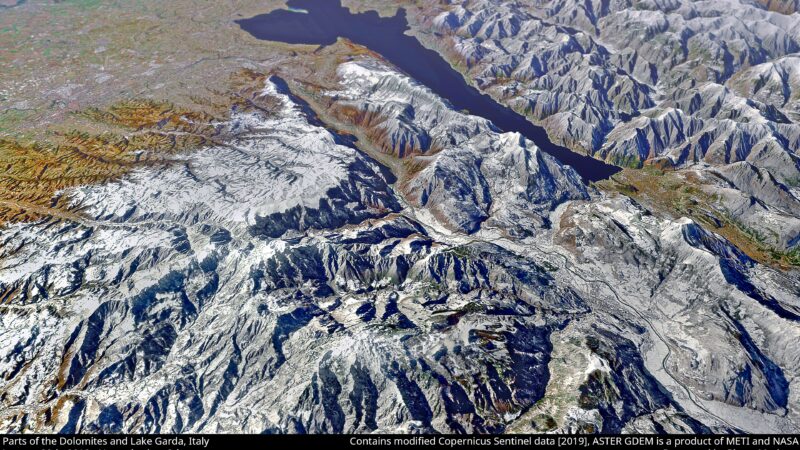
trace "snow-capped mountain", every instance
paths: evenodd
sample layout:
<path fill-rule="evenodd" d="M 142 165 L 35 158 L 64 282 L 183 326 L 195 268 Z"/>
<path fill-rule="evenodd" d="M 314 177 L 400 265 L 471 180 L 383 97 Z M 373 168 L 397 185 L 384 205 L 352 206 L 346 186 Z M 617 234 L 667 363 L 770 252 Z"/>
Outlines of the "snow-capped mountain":
<path fill-rule="evenodd" d="M 509 2 L 478 0 L 431 4 L 415 12 L 413 33 L 427 45 L 442 53 L 479 88 L 546 127 L 551 140 L 621 166 L 638 168 L 650 164 L 676 169 L 720 170 L 738 173 L 739 180 L 703 178 L 710 195 L 722 198 L 720 207 L 736 221 L 764 236 L 770 244 L 786 251 L 796 247 L 800 238 L 796 213 L 800 175 L 800 130 L 797 100 L 797 56 L 800 51 L 800 21 L 791 2 L 713 1 L 557 1 Z M 775 189 L 791 194 L 776 202 L 771 201 Z M 765 191 L 741 188 L 760 184 L 769 186 Z M 753 165 L 757 170 L 737 170 L 745 165 Z M 743 208 L 740 196 L 752 205 Z"/>
<path fill-rule="evenodd" d="M 456 110 L 386 62 L 364 55 L 337 66 L 337 88 L 320 93 L 330 102 L 324 113 L 355 127 L 392 163 L 423 162 L 418 169 L 402 172 L 355 146 L 353 136 L 335 131 L 277 75 L 268 78 L 258 96 L 272 99 L 273 110 L 235 110 L 219 128 L 219 142 L 188 152 L 168 168 L 142 168 L 116 182 L 77 188 L 69 192 L 82 217 L 8 225 L 0 231 L 0 369 L 3 431 L 120 432 L 479 432 L 556 431 L 607 432 L 798 431 L 798 402 L 800 283 L 796 272 L 782 272 L 754 262 L 726 240 L 688 219 L 657 218 L 636 202 L 585 186 L 574 172 L 519 135 L 500 132 L 483 119 Z M 750 167 L 722 167 L 719 175 L 748 190 Z M 769 202 L 793 208 L 793 199 L 768 181 L 758 191 L 770 192 Z"/>

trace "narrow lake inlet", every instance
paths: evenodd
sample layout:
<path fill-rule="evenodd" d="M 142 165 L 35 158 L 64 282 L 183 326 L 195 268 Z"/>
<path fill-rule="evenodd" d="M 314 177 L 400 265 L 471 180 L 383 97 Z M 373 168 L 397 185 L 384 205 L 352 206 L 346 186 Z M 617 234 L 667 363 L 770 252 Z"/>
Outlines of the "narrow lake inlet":
<path fill-rule="evenodd" d="M 288 2 L 288 8 L 237 21 L 241 28 L 258 39 L 296 44 L 327 45 L 333 44 L 340 36 L 380 54 L 390 62 L 449 102 L 453 107 L 490 120 L 498 128 L 507 132 L 518 132 L 535 143 L 539 148 L 576 169 L 586 182 L 604 180 L 617 172 L 619 168 L 588 156 L 577 153 L 550 141 L 544 129 L 531 123 L 524 116 L 501 104 L 467 83 L 462 74 L 455 70 L 438 53 L 425 47 L 415 38 L 406 34 L 408 27 L 405 10 L 401 9 L 394 17 L 382 18 L 374 11 L 356 14 L 341 6 L 340 0 L 292 0 Z"/>

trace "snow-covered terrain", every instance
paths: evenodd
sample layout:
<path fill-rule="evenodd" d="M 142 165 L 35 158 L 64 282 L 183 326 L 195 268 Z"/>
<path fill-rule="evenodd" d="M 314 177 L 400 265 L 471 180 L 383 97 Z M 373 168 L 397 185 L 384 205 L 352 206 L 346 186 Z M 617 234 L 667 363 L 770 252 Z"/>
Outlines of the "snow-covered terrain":
<path fill-rule="evenodd" d="M 582 184 L 575 173 L 517 134 L 499 132 L 484 120 L 450 108 L 430 91 L 373 57 L 362 56 L 338 66 L 337 106 L 373 111 L 395 157 L 411 152 L 430 161 L 400 186 L 380 164 L 324 125 L 278 76 L 269 78 L 261 95 L 274 97 L 280 107 L 271 112 L 234 112 L 224 127 L 229 140 L 190 152 L 170 168 L 145 168 L 111 184 L 82 187 L 70 193 L 86 218 L 10 225 L 0 231 L 0 427 L 3 431 L 122 432 L 337 432 L 672 431 L 800 432 L 800 349 L 800 276 L 756 264 L 728 242 L 688 219 L 660 219 L 623 196 L 604 194 Z"/>
<path fill-rule="evenodd" d="M 689 167 L 704 171 L 710 167 L 715 175 L 703 179 L 711 196 L 719 196 L 719 208 L 738 222 L 755 231 L 776 248 L 790 250 L 800 243 L 797 187 L 800 182 L 800 127 L 798 57 L 800 50 L 800 17 L 790 2 L 734 0 L 713 1 L 593 0 L 589 1 L 539 0 L 528 2 L 488 0 L 469 0 L 427 5 L 413 17 L 413 33 L 427 45 L 439 51 L 482 90 L 543 125 L 553 141 L 624 167 L 640 167 L 645 164 L 681 169 Z"/>

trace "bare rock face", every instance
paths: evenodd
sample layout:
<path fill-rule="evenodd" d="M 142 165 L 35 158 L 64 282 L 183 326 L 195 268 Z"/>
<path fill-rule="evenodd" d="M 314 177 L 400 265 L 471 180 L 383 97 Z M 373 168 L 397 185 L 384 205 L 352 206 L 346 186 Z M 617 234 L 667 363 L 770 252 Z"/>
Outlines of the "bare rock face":
<path fill-rule="evenodd" d="M 796 0 L 776 1 L 778 0 L 756 0 L 761 4 L 770 11 L 774 11 L 789 15 L 800 11 L 800 3 Z"/>
<path fill-rule="evenodd" d="M 356 112 L 354 123 L 378 143 L 391 164 L 420 163 L 420 169 L 394 181 L 385 167 L 328 127 L 276 77 L 269 79 L 260 95 L 272 97 L 278 108 L 268 113 L 235 112 L 220 127 L 221 142 L 184 155 L 185 161 L 164 169 L 146 168 L 112 184 L 81 187 L 71 193 L 86 214 L 77 218 L 11 225 L 0 230 L 0 403 L 0 429 L 7 432 L 271 432 L 290 433 L 391 432 L 496 433 L 516 431 L 591 432 L 799 431 L 798 351 L 800 300 L 798 272 L 782 272 L 757 264 L 724 239 L 688 219 L 658 218 L 625 197 L 608 195 L 583 185 L 575 171 L 547 155 L 516 133 L 500 133 L 487 121 L 453 109 L 430 91 L 381 61 L 365 55 L 338 66 L 339 89 L 329 93 L 335 108 Z M 739 192 L 749 192 L 788 215 L 795 214 L 793 195 L 763 166 L 743 162 L 715 167 L 715 176 Z M 497 34 L 510 33 L 523 25 L 510 19 Z"/>

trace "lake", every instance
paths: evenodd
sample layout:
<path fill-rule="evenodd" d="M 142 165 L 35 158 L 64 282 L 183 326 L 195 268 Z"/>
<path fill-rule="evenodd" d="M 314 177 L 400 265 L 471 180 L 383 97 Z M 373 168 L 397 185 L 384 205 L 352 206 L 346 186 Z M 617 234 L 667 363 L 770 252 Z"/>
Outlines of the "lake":
<path fill-rule="evenodd" d="M 296 44 L 331 45 L 340 37 L 364 46 L 377 53 L 448 101 L 456 109 L 467 110 L 472 114 L 486 118 L 503 131 L 520 133 L 535 143 L 539 148 L 576 169 L 586 181 L 596 181 L 608 178 L 621 169 L 604 162 L 575 152 L 551 142 L 543 128 L 536 126 L 519 113 L 502 105 L 467 83 L 462 74 L 451 67 L 438 53 L 425 47 L 415 38 L 404 33 L 408 30 L 405 10 L 400 9 L 394 17 L 382 18 L 374 11 L 353 14 L 346 8 L 342 7 L 339 0 L 291 0 L 286 4 L 290 9 L 283 9 L 237 21 L 241 28 L 258 39 Z"/>

